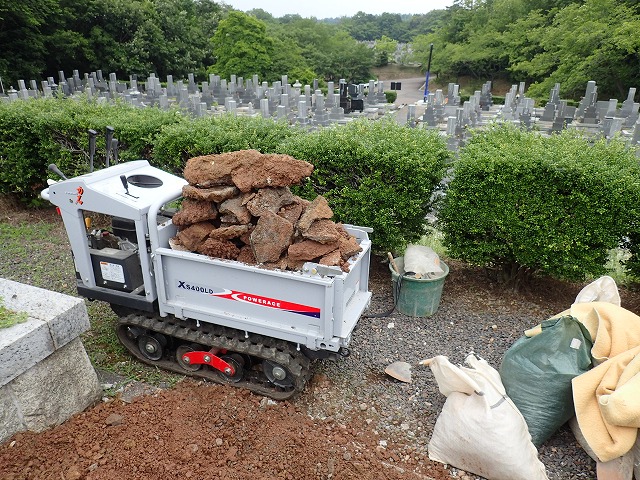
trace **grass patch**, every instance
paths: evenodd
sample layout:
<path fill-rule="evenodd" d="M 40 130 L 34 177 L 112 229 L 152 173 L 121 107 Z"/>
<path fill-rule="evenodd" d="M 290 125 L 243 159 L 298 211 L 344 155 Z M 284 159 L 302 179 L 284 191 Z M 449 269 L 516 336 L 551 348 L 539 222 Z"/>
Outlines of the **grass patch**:
<path fill-rule="evenodd" d="M 30 220 L 34 212 L 26 211 L 19 211 L 20 218 L 6 216 L 0 219 L 0 277 L 26 284 L 70 295 L 77 296 L 75 272 L 71 251 L 61 219 L 55 215 L 43 215 L 43 219 Z M 125 377 L 130 380 L 142 381 L 157 386 L 171 386 L 185 377 L 147 366 L 133 358 L 119 341 L 116 334 L 118 320 L 107 302 L 85 300 L 92 329 L 82 334 L 81 339 L 93 366 L 98 369 L 108 371 Z M 0 309 L 0 325 L 4 325 L 4 313 Z"/>
<path fill-rule="evenodd" d="M 439 257 L 447 257 L 447 250 L 443 242 L 444 234 L 432 226 L 428 226 L 426 235 L 422 236 L 418 244 L 424 246 L 431 248 Z"/>
<path fill-rule="evenodd" d="M 27 320 L 28 316 L 26 312 L 18 312 L 8 309 L 4 304 L 4 299 L 0 296 L 0 329 L 10 327 L 19 323 L 23 323 Z"/>

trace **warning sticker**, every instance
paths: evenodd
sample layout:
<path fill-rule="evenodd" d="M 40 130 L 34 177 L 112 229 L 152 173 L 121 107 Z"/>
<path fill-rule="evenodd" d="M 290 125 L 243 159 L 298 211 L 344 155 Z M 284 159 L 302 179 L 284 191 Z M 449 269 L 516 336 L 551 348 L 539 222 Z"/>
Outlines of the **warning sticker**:
<path fill-rule="evenodd" d="M 102 277 L 105 280 L 124 284 L 125 280 L 123 267 L 121 265 L 102 261 L 100 262 L 100 266 Z"/>

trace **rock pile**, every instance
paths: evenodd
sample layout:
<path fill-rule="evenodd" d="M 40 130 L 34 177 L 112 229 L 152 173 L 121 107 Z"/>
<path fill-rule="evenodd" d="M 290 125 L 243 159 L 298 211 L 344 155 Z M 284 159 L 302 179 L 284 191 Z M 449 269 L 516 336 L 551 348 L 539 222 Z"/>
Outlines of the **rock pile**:
<path fill-rule="evenodd" d="M 170 241 L 172 248 L 191 251 L 213 257 L 236 260 L 249 264 L 258 264 L 268 268 L 299 270 L 306 261 L 314 261 L 324 265 L 337 266 L 348 272 L 348 259 L 362 250 L 357 241 L 343 226 L 332 221 L 333 212 L 322 195 L 310 202 L 292 194 L 288 186 L 298 184 L 313 172 L 313 165 L 286 155 L 262 154 L 254 149 L 190 158 L 184 170 L 184 177 L 188 183 L 183 189 L 183 202 L 181 208 L 173 217 L 173 222 L 178 228 L 178 234 Z"/>

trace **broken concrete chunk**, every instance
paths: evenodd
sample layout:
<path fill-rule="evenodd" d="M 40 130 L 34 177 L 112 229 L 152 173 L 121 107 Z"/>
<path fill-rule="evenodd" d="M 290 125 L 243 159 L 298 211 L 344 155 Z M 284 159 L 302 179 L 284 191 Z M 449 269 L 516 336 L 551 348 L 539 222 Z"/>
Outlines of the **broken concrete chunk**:
<path fill-rule="evenodd" d="M 340 251 L 343 259 L 345 260 L 358 253 L 362 250 L 355 237 L 350 236 L 347 238 L 341 236 L 338 241 Z"/>
<path fill-rule="evenodd" d="M 277 213 L 281 207 L 291 204 L 295 202 L 295 197 L 290 191 L 288 187 L 281 187 L 277 188 L 263 188 L 259 190 L 255 194 L 251 196 L 250 200 L 246 202 L 246 206 L 253 216 L 260 217 L 264 212 L 268 211 L 273 213 Z"/>
<path fill-rule="evenodd" d="M 282 270 L 286 270 L 288 266 L 287 256 L 285 255 L 282 257 L 274 262 L 266 262 L 261 264 L 262 267 L 266 269 L 273 270 L 277 269 Z"/>
<path fill-rule="evenodd" d="M 256 261 L 259 263 L 274 262 L 278 261 L 283 252 L 286 251 L 291 243 L 294 231 L 294 227 L 291 223 L 275 214 L 270 212 L 265 212 L 259 219 L 250 237 L 250 241 Z"/>
<path fill-rule="evenodd" d="M 252 228 L 252 226 L 248 224 L 243 225 L 233 225 L 224 227 L 216 228 L 210 233 L 209 238 L 212 238 L 220 240 L 226 240 L 240 237 L 245 234 L 249 232 Z"/>
<path fill-rule="evenodd" d="M 291 260 L 296 261 L 310 261 L 322 257 L 339 248 L 338 242 L 324 244 L 310 240 L 304 240 L 304 241 L 291 245 L 288 249 L 288 254 Z"/>
<path fill-rule="evenodd" d="M 191 251 L 195 251 L 199 245 L 206 240 L 213 229 L 215 228 L 213 224 L 209 222 L 202 222 L 190 226 L 178 232 L 177 237 L 180 243 L 186 248 Z"/>
<path fill-rule="evenodd" d="M 184 170 L 184 178 L 192 185 L 197 185 L 204 188 L 216 185 L 235 185 L 243 192 L 248 192 L 255 189 L 267 187 L 281 187 L 298 184 L 306 177 L 310 176 L 313 170 L 313 165 L 307 162 L 296 159 L 288 155 L 270 154 L 262 154 L 255 150 L 244 150 L 240 151 L 196 157 L 188 160 Z"/>
<path fill-rule="evenodd" d="M 186 226 L 210 220 L 214 220 L 219 215 L 213 203 L 208 201 L 196 200 L 185 198 L 182 203 L 181 209 L 172 217 L 172 223 L 177 226 Z"/>
<path fill-rule="evenodd" d="M 239 256 L 235 260 L 251 265 L 253 265 L 257 263 L 254 255 L 251 246 L 247 244 L 240 248 Z"/>
<path fill-rule="evenodd" d="M 207 240 L 200 244 L 196 250 L 199 253 L 212 257 L 235 260 L 238 257 L 240 250 L 233 242 L 226 240 L 220 240 L 213 238 L 208 238 Z"/>
<path fill-rule="evenodd" d="M 340 236 L 335 226 L 334 222 L 328 219 L 318 219 L 320 220 L 315 220 L 307 230 L 302 232 L 302 236 L 307 239 L 316 241 L 322 243 L 329 243 L 337 241 L 340 237 Z"/>
<path fill-rule="evenodd" d="M 200 188 L 190 185 L 184 185 L 182 192 L 183 197 L 197 200 L 201 200 L 219 203 L 236 195 L 240 191 L 234 186 L 219 186 L 207 188 Z"/>
<path fill-rule="evenodd" d="M 342 259 L 341 254 L 339 250 L 335 250 L 320 258 L 318 262 L 319 264 L 329 266 L 340 266 L 342 263 Z"/>
<path fill-rule="evenodd" d="M 302 232 L 305 232 L 315 220 L 322 219 L 332 219 L 333 213 L 325 198 L 321 196 L 317 196 L 305 209 L 297 224 L 297 228 Z"/>
<path fill-rule="evenodd" d="M 222 220 L 229 223 L 246 224 L 251 222 L 251 214 L 245 205 L 242 204 L 242 196 L 238 196 L 226 200 L 219 205 L 219 212 L 223 216 Z M 228 215 L 233 215 L 237 222 L 229 221 Z"/>
<path fill-rule="evenodd" d="M 278 215 L 280 216 L 291 222 L 294 226 L 299 219 L 303 211 L 304 207 L 303 202 L 297 202 L 284 206 L 278 210 Z"/>

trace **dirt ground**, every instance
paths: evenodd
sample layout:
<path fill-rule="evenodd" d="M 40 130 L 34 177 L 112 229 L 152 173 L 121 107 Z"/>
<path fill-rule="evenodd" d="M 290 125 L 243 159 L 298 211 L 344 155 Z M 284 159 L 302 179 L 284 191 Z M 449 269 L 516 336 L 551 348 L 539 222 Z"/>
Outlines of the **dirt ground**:
<path fill-rule="evenodd" d="M 129 403 L 115 397 L 75 416 L 63 424 L 39 434 L 26 432 L 17 434 L 0 447 L 0 479 L 110 480 L 140 478 L 157 479 L 218 478 L 225 479 L 427 479 L 440 480 L 450 478 L 451 472 L 410 445 L 394 440 L 385 442 L 366 419 L 357 415 L 344 423 L 329 419 L 312 420 L 296 402 L 276 402 L 237 388 L 185 380 L 172 389 L 138 397 Z M 544 279 L 537 280 L 525 292 L 513 293 L 492 282 L 483 271 L 449 260 L 451 268 L 446 295 L 457 295 L 466 302 L 500 311 L 521 308 L 523 302 L 557 310 L 575 297 L 576 285 Z M 388 287 L 388 274 L 380 260 L 372 261 L 371 288 L 374 293 Z M 623 302 L 635 308 L 638 304 L 638 293 L 622 290 Z M 313 391 L 326 388 L 323 379 L 315 376 L 307 388 Z"/>
<path fill-rule="evenodd" d="M 428 461 L 400 445 L 380 445 L 376 434 L 358 418 L 348 424 L 312 420 L 289 402 L 280 403 L 231 387 L 185 381 L 173 389 L 137 398 L 130 404 L 117 399 L 101 404 L 78 415 L 60 426 L 40 434 L 20 433 L 0 447 L 0 477 L 4 480 L 27 479 L 86 480 L 215 478 L 224 479 L 374 479 L 449 478 L 442 466 Z"/>
<path fill-rule="evenodd" d="M 374 424 L 355 408 L 347 421 L 329 417 L 323 420 L 310 418 L 301 402 L 278 402 L 231 387 L 185 380 L 173 388 L 138 397 L 129 403 L 116 395 L 75 416 L 63 424 L 41 433 L 21 432 L 0 446 L 0 479 L 66 480 L 171 479 L 207 478 L 232 479 L 419 479 L 443 480 L 450 478 L 452 471 L 437 463 L 429 461 L 423 450 L 404 440 L 381 435 Z M 570 305 L 581 285 L 541 278 L 537 279 L 523 291 L 515 293 L 494 282 L 484 271 L 449 259 L 450 270 L 446 286 L 446 296 L 460 306 L 477 311 L 490 310 L 499 314 L 528 308 L 534 316 L 560 311 Z M 370 289 L 374 295 L 389 295 L 389 271 L 380 257 L 371 262 Z M 330 394 L 332 388 L 330 380 L 316 374 L 307 387 L 309 396 Z M 640 292 L 621 288 L 622 305 L 632 311 L 640 311 Z M 11 216 L 22 215 L 28 220 L 34 215 L 14 212 Z M 472 478 L 457 471 L 458 478 L 465 480 Z"/>

